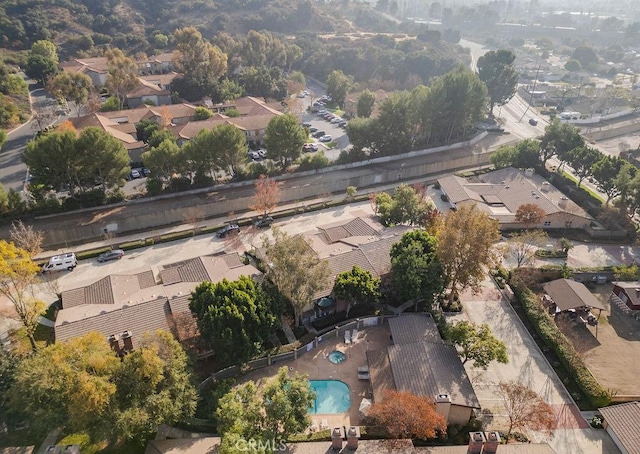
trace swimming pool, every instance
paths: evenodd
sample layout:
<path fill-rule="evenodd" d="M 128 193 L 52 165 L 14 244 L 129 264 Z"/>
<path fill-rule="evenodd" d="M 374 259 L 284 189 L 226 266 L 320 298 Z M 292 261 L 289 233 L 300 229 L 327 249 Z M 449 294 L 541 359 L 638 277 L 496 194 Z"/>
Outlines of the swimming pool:
<path fill-rule="evenodd" d="M 312 389 L 316 394 L 315 400 L 309 410 L 309 413 L 318 414 L 337 414 L 347 412 L 351 404 L 349 387 L 344 382 L 336 380 L 310 380 L 310 385 Z"/>
<path fill-rule="evenodd" d="M 332 351 L 328 356 L 329 361 L 334 364 L 342 364 L 346 359 L 346 355 L 342 352 L 335 350 L 337 351 Z"/>

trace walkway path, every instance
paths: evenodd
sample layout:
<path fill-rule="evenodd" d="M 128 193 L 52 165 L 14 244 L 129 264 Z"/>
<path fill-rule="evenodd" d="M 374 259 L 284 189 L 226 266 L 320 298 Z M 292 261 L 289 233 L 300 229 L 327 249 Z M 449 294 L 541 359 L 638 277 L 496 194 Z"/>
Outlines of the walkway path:
<path fill-rule="evenodd" d="M 297 339 L 296 338 L 288 323 L 283 319 L 281 325 L 281 327 L 289 343 L 295 343 Z"/>
<path fill-rule="evenodd" d="M 571 397 L 510 305 L 504 299 L 492 280 L 487 276 L 478 295 L 468 292 L 460 296 L 466 313 L 451 318 L 456 319 L 466 319 L 476 323 L 487 323 L 495 335 L 507 344 L 509 359 L 509 364 L 491 363 L 487 371 L 473 367 L 469 362 L 465 367 L 483 408 L 491 411 L 491 426 L 499 426 L 505 422 L 503 408 L 498 389 L 498 382 L 513 380 L 526 385 L 539 394 L 556 411 L 557 421 L 556 428 L 551 435 L 535 432 L 528 434 L 535 441 L 547 441 L 558 454 L 614 454 L 620 452 L 605 431 L 590 428 Z"/>

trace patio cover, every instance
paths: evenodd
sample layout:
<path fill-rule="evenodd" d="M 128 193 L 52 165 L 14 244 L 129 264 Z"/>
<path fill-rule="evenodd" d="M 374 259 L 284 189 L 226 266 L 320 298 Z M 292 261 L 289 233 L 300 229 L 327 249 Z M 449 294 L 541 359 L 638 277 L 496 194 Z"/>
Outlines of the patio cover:
<path fill-rule="evenodd" d="M 584 284 L 568 279 L 558 279 L 546 283 L 542 285 L 543 289 L 561 311 L 586 307 L 603 310 L 607 309 L 603 305 L 589 290 Z"/>

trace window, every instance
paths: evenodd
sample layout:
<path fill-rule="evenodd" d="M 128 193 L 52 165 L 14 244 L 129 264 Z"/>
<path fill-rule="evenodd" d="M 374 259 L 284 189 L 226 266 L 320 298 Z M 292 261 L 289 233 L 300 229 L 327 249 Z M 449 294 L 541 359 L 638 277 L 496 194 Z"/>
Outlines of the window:
<path fill-rule="evenodd" d="M 551 221 L 545 221 L 544 223 L 544 227 L 550 227 L 551 225 Z"/>

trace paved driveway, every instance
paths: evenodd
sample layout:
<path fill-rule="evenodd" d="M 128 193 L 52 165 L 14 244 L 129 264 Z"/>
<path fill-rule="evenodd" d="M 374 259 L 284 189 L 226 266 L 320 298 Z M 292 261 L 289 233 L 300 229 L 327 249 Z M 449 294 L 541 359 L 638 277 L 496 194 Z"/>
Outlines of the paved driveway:
<path fill-rule="evenodd" d="M 461 297 L 465 312 L 452 319 L 466 319 L 476 323 L 487 323 L 495 335 L 507 344 L 509 359 L 509 364 L 492 363 L 487 371 L 475 368 L 469 363 L 465 366 L 483 409 L 491 410 L 492 417 L 488 418 L 489 428 L 500 427 L 505 423 L 502 406 L 497 389 L 498 382 L 513 380 L 525 384 L 540 395 L 548 403 L 553 407 L 557 417 L 557 427 L 551 435 L 534 432 L 528 434 L 534 441 L 547 441 L 559 454 L 586 453 L 591 454 L 618 453 L 619 451 L 605 431 L 590 428 L 586 422 L 536 345 L 509 305 L 503 300 L 499 291 L 488 277 L 480 294 L 474 295 L 470 292 L 465 292 Z"/>

